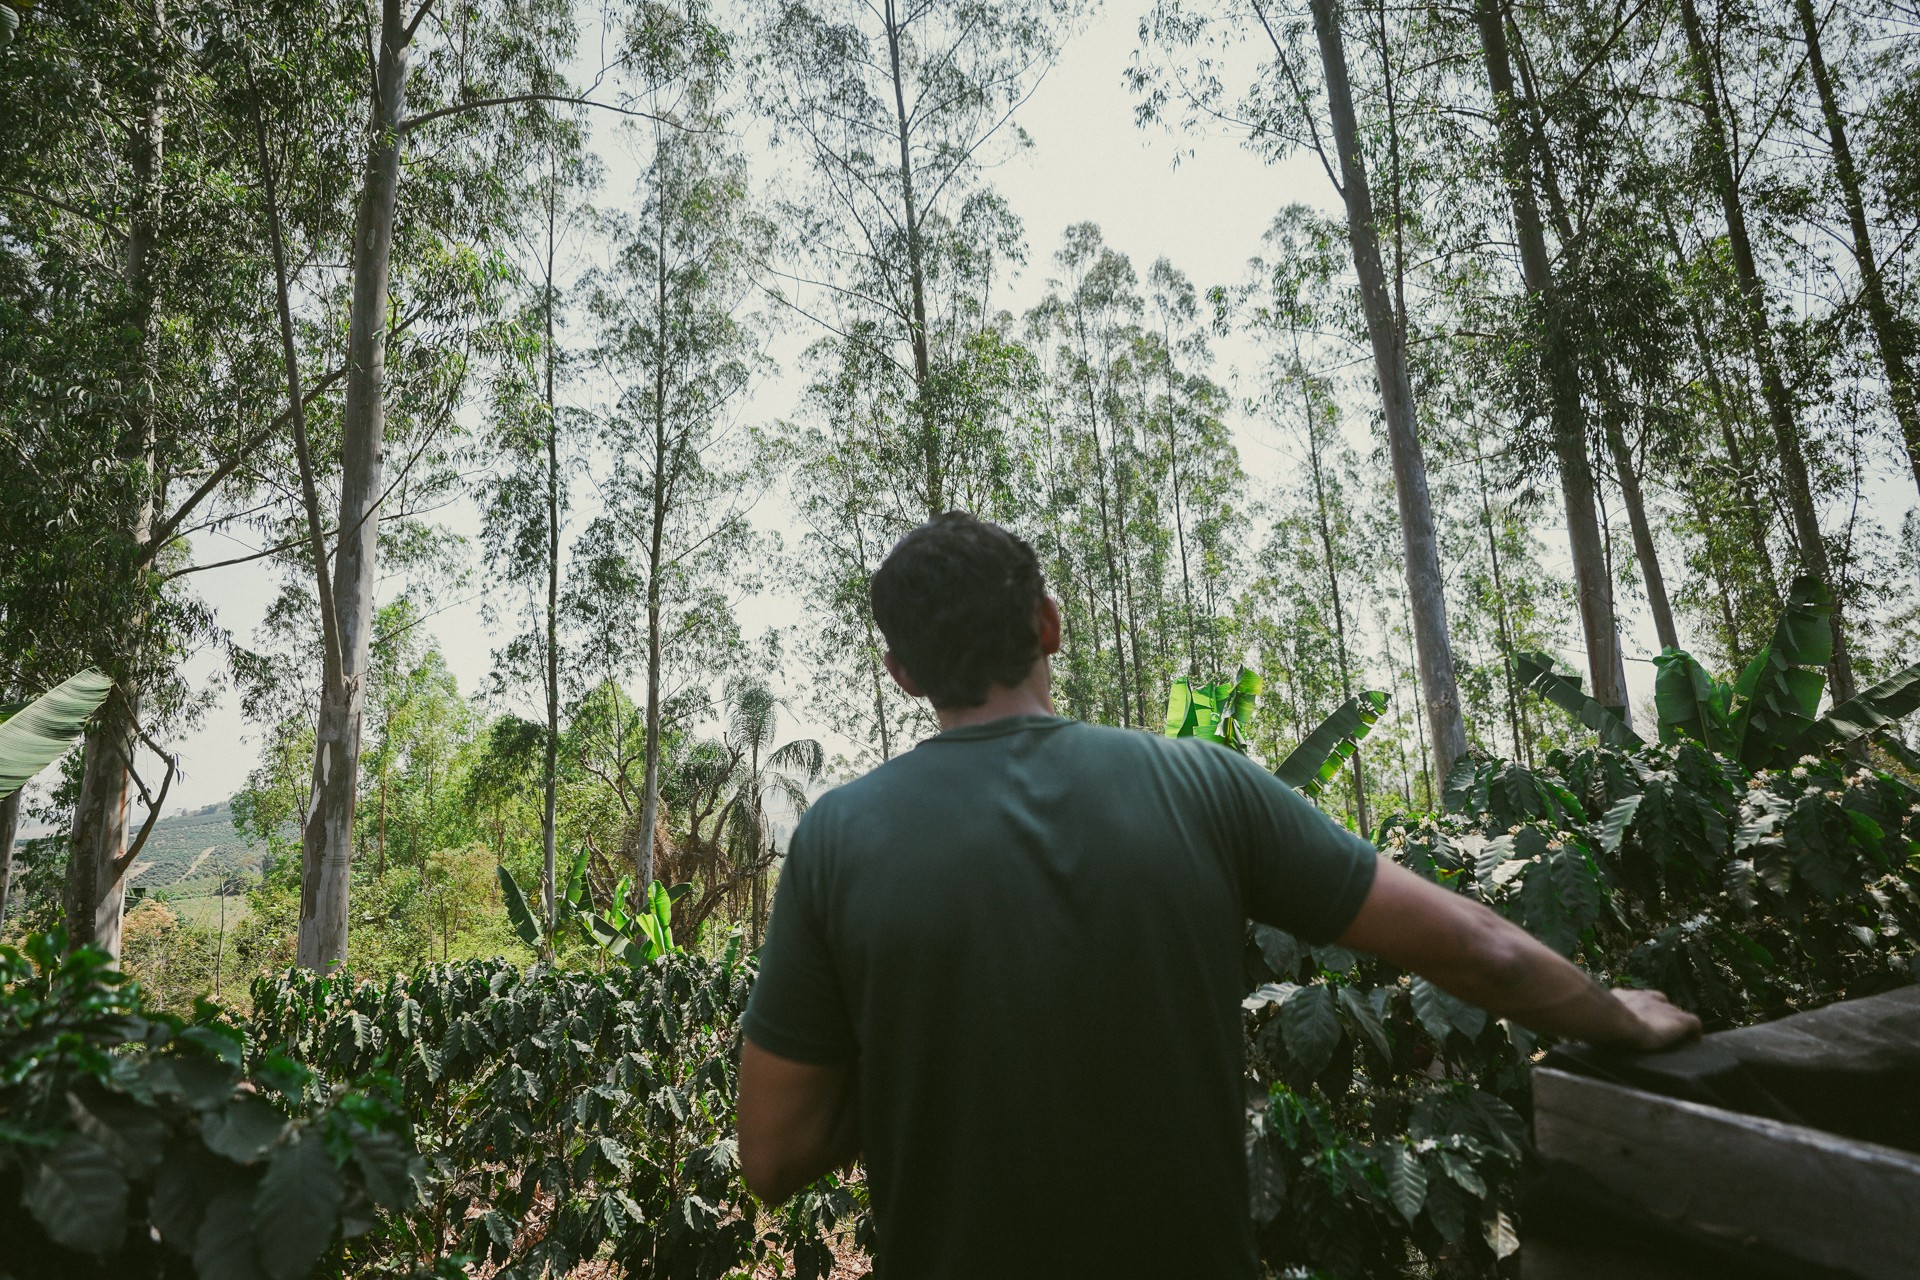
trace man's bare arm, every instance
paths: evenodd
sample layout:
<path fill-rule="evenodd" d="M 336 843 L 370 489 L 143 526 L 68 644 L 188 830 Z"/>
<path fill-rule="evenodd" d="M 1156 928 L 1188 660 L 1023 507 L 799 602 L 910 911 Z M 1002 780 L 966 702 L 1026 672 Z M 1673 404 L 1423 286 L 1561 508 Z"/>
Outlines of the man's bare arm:
<path fill-rule="evenodd" d="M 849 1165 L 860 1153 L 854 1067 L 850 1064 L 820 1065 L 797 1062 L 763 1050 L 749 1038 L 743 1043 L 738 1088 L 738 1144 L 741 1169 L 749 1188 L 766 1204 L 775 1206 L 829 1171 Z"/>
<path fill-rule="evenodd" d="M 1374 884 L 1358 915 L 1338 941 L 1343 947 L 1368 952 L 1430 980 L 1453 995 L 1540 1032 L 1562 1038 L 1649 1051 L 1667 1047 L 1700 1034 L 1699 1018 L 1672 1005 L 1661 992 L 1603 988 L 1576 966 L 1482 904 L 1438 886 L 1383 858 L 1379 863 Z"/>

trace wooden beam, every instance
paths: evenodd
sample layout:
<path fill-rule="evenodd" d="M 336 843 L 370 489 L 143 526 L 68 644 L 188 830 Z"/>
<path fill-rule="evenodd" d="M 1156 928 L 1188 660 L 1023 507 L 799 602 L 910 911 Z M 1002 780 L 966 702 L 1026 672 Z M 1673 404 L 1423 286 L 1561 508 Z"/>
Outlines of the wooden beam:
<path fill-rule="evenodd" d="M 1576 1166 L 1647 1215 L 1685 1230 L 1766 1249 L 1872 1280 L 1920 1279 L 1920 1155 L 1794 1125 L 1683 1101 L 1543 1067 L 1533 1073 L 1536 1145 L 1543 1157 Z"/>

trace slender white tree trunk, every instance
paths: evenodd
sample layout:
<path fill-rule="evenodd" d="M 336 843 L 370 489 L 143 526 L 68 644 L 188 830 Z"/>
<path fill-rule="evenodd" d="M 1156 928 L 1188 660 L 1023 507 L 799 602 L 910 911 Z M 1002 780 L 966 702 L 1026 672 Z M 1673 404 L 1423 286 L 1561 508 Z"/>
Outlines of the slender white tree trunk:
<path fill-rule="evenodd" d="M 1406 580 L 1420 682 L 1435 760 L 1436 777 L 1443 781 L 1467 745 L 1451 654 L 1442 576 L 1423 452 L 1418 437 L 1415 408 L 1406 362 L 1405 337 L 1383 270 L 1371 192 L 1360 143 L 1343 41 L 1333 0 L 1310 0 L 1324 70 L 1330 116 L 1340 166 L 1349 233 L 1379 384 L 1404 544 Z"/>
<path fill-rule="evenodd" d="M 124 650 L 110 655 L 119 683 L 83 738 L 82 786 L 75 807 L 64 909 L 70 945 L 94 945 L 119 958 L 126 872 L 127 828 L 139 712 L 140 618 L 123 626 Z M 134 380 L 146 378 L 153 301 L 152 263 L 158 235 L 164 155 L 165 87 L 156 81 L 146 114 L 137 129 L 132 154 L 136 206 L 126 245 L 125 280 L 135 313 L 140 367 Z M 155 490 L 156 426 L 149 400 L 143 396 L 134 421 L 128 424 L 130 455 L 122 460 L 140 468 L 140 489 L 128 534 L 134 547 L 145 548 L 152 534 L 158 496 Z M 165 38 L 165 3 L 156 3 L 152 19 L 155 46 Z"/>
<path fill-rule="evenodd" d="M 367 159 L 353 245 L 353 285 L 342 443 L 341 534 L 333 573 L 334 606 L 342 663 L 341 677 L 322 689 L 318 717 L 310 817 L 304 832 L 298 959 L 302 966 L 322 973 L 343 963 L 346 955 L 351 847 L 377 567 L 378 506 L 383 481 L 384 381 L 388 312 L 388 288 L 409 54 L 398 0 L 385 0 Z"/>

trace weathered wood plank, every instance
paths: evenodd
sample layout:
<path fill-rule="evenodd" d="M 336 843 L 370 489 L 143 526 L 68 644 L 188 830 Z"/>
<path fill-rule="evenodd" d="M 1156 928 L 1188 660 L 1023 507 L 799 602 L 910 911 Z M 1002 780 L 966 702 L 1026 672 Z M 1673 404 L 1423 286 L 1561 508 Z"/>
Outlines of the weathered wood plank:
<path fill-rule="evenodd" d="M 1654 1218 L 1727 1240 L 1760 1245 L 1781 1253 L 1876 1280 L 1920 1280 L 1920 1156 L 1886 1147 L 1543 1068 L 1533 1072 L 1536 1144 L 1544 1157 L 1570 1162 Z"/>

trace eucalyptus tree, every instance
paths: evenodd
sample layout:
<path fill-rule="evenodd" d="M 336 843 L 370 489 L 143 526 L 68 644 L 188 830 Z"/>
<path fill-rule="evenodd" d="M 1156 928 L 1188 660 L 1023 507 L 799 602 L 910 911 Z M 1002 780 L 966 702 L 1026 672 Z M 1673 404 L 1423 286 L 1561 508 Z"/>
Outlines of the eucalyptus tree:
<path fill-rule="evenodd" d="M 495 656 L 494 679 L 502 688 L 525 687 L 528 670 L 535 670 L 545 724 L 541 755 L 542 900 L 547 936 L 555 930 L 557 841 L 558 759 L 562 698 L 562 538 L 571 500 L 571 481 L 583 464 L 581 435 L 560 400 L 558 386 L 570 353 L 562 347 L 569 250 L 591 217 L 583 202 L 597 178 L 597 164 L 586 154 L 584 133 L 576 119 L 557 115 L 538 145 L 521 185 L 525 196 L 516 256 L 523 299 L 517 320 L 503 334 L 487 423 L 487 446 L 493 465 L 483 496 L 483 538 L 491 563 L 524 593 L 522 628 Z"/>
<path fill-rule="evenodd" d="M 1474 14 L 1493 111 L 1498 169 L 1510 201 L 1522 277 L 1537 341 L 1540 383 L 1544 383 L 1593 694 L 1601 704 L 1625 708 L 1627 700 L 1611 580 L 1598 519 L 1580 375 L 1584 364 L 1582 321 L 1556 268 L 1538 193 L 1537 168 L 1542 147 L 1531 127 L 1528 104 L 1517 93 L 1507 34 L 1508 14 L 1501 0 L 1476 0 Z M 1649 579 L 1665 616 L 1665 600 L 1655 567 Z M 1676 643 L 1669 618 L 1663 628 L 1663 642 Z M 1624 468 L 1622 485 L 1636 484 L 1631 468 Z"/>
<path fill-rule="evenodd" d="M 1701 176 L 1718 197 L 1734 272 L 1736 302 L 1755 366 L 1785 488 L 1799 559 L 1828 589 L 1834 600 L 1829 621 L 1833 643 L 1828 664 L 1830 692 L 1837 701 L 1849 700 L 1856 691 L 1844 609 L 1844 583 L 1836 572 L 1821 528 L 1800 420 L 1786 378 L 1768 306 L 1767 287 L 1759 269 L 1741 190 L 1737 160 L 1722 107 L 1722 86 L 1716 74 L 1713 48 L 1695 0 L 1678 0 L 1678 13 L 1686 47 L 1682 67 L 1690 79 L 1697 110 Z"/>
<path fill-rule="evenodd" d="M 764 346 L 763 319 L 755 311 L 755 265 L 765 258 L 770 232 L 749 201 L 744 158 L 725 140 L 725 45 L 700 4 L 675 11 L 656 5 L 646 19 L 676 28 L 637 35 L 653 122 L 633 131 L 641 168 L 634 209 L 608 219 L 614 259 L 589 282 L 589 311 L 598 336 L 593 358 L 612 395 L 597 414 L 612 469 L 602 486 L 603 513 L 598 519 L 611 552 L 626 557 L 644 599 L 644 770 L 639 830 L 649 834 L 659 823 L 663 706 L 678 693 L 668 683 L 702 684 L 725 666 L 733 598 L 754 579 L 752 560 L 758 541 L 749 517 L 763 487 L 744 417 Z M 652 842 L 643 838 L 636 846 L 635 883 L 643 887 L 653 879 Z"/>
<path fill-rule="evenodd" d="M 1187 276 L 1162 257 L 1148 271 L 1142 364 L 1151 404 L 1142 447 L 1154 454 L 1164 500 L 1159 512 L 1163 523 L 1170 511 L 1180 586 L 1177 603 L 1168 589 L 1168 620 L 1160 629 L 1179 636 L 1186 671 L 1197 680 L 1225 676 L 1232 643 L 1232 595 L 1239 569 L 1237 548 L 1246 530 L 1239 499 L 1245 480 L 1224 418 L 1230 405 L 1226 390 L 1212 379 L 1208 333 L 1228 303 L 1223 290 L 1213 289 L 1203 299 Z M 1202 314 L 1203 300 L 1212 314 Z"/>
<path fill-rule="evenodd" d="M 154 819 L 174 770 L 162 740 L 191 719 L 199 703 L 180 674 L 182 659 L 217 635 L 185 576 L 202 569 L 191 542 L 231 521 L 251 464 L 289 425 L 276 385 L 271 273 L 264 226 L 252 217 L 253 136 L 224 90 L 233 62 L 222 34 L 232 15 L 216 3 L 99 3 L 33 11 L 9 49 L 0 105 L 8 144 L 0 158 L 0 220 L 4 221 L 5 392 L 0 394 L 0 448 L 10 456 L 3 506 L 11 562 L 0 576 L 3 682 L 19 687 L 44 684 L 51 669 L 95 663 L 115 677 L 115 692 L 86 736 L 63 903 L 71 941 L 118 950 L 125 877 L 148 828 L 132 826 L 135 797 Z M 332 385 L 339 372 L 315 370 L 312 389 Z"/>
<path fill-rule="evenodd" d="M 1068 228 L 1054 260 L 1059 275 L 1032 317 L 1041 340 L 1053 346 L 1055 411 L 1049 418 L 1069 473 L 1066 509 L 1054 514 L 1066 518 L 1068 538 L 1083 545 L 1078 560 L 1085 597 L 1072 593 L 1061 601 L 1077 618 L 1080 641 L 1091 644 L 1094 667 L 1101 672 L 1097 716 L 1128 728 L 1156 723 L 1165 679 L 1142 633 L 1143 599 L 1155 590 L 1162 565 L 1156 564 L 1141 536 L 1152 520 L 1141 518 L 1163 450 L 1143 448 L 1143 418 L 1134 388 L 1151 385 L 1152 374 L 1140 358 L 1144 304 L 1131 260 L 1106 244 L 1097 225 L 1084 222 Z"/>
<path fill-rule="evenodd" d="M 1275 554 L 1289 548 L 1297 561 L 1311 548 L 1309 578 L 1294 585 L 1313 599 L 1312 612 L 1327 617 L 1337 682 L 1338 699 L 1316 699 L 1301 727 L 1302 734 L 1334 707 L 1354 696 L 1357 659 L 1348 629 L 1355 576 L 1362 566 L 1353 544 L 1358 534 L 1347 493 L 1353 468 L 1346 464 L 1338 400 L 1328 377 L 1308 364 L 1341 325 L 1338 230 L 1297 204 L 1280 212 L 1263 238 L 1272 258 L 1255 258 L 1248 264 L 1252 280 L 1242 290 L 1244 327 L 1260 343 L 1264 366 L 1254 404 L 1264 417 L 1301 443 L 1307 465 L 1304 492 L 1281 495 L 1294 509 L 1277 523 L 1263 561 L 1270 566 Z M 1361 831 L 1371 831 L 1364 758 L 1357 745 L 1351 758 L 1350 781 L 1355 821 Z M 1335 359 L 1347 354 L 1335 346 Z"/>
<path fill-rule="evenodd" d="M 1396 108 L 1391 48 L 1380 46 L 1379 111 L 1362 128 L 1341 12 L 1334 0 L 1310 0 L 1311 39 L 1322 74 L 1316 86 L 1305 69 L 1315 55 L 1302 53 L 1308 32 L 1263 0 L 1205 9 L 1181 0 L 1157 0 L 1142 23 L 1143 39 L 1163 60 L 1136 68 L 1129 76 L 1142 100 L 1136 113 L 1144 124 L 1179 113 L 1189 125 L 1211 127 L 1221 120 L 1239 122 L 1245 144 L 1274 159 L 1308 148 L 1316 155 L 1345 208 L 1349 243 L 1372 355 L 1393 474 L 1421 690 L 1438 766 L 1443 774 L 1466 748 L 1467 739 L 1454 675 L 1439 545 L 1407 356 L 1409 330 L 1399 114 Z M 1229 87 L 1229 75 L 1250 56 L 1257 62 L 1252 80 Z M 1386 213 L 1376 204 L 1373 170 L 1384 159 Z M 1368 141 L 1382 139 L 1385 155 L 1369 154 Z"/>
<path fill-rule="evenodd" d="M 867 343 L 902 386 L 905 417 L 894 427 L 909 439 L 917 466 L 894 479 L 925 515 L 938 514 L 956 500 L 952 470 L 964 461 L 966 420 L 947 394 L 956 367 L 966 365 L 968 337 L 992 314 L 987 302 L 996 262 L 1005 262 L 1018 239 L 1017 224 L 984 180 L 987 168 L 1027 141 L 1014 118 L 1047 71 L 1082 7 L 1076 0 L 765 0 L 757 36 L 760 101 L 776 142 L 796 150 L 804 175 L 784 207 L 802 265 L 787 277 L 808 294 L 795 302 L 841 341 Z"/>
<path fill-rule="evenodd" d="M 306 832 L 299 955 L 302 965 L 324 971 L 345 959 L 353 822 L 359 774 L 360 728 L 379 568 L 381 510 L 391 484 L 385 472 L 392 275 L 397 261 L 406 284 L 405 236 L 418 234 L 424 263 L 446 265 L 442 286 L 486 280 L 476 246 L 499 239 L 502 174 L 524 171 L 526 148 L 552 126 L 551 104 L 579 104 L 650 118 L 647 109 L 595 95 L 600 80 L 583 90 L 570 86 L 561 69 L 578 41 L 572 5 L 560 0 L 499 0 L 442 11 L 433 0 L 381 0 L 368 18 L 365 76 L 370 90 L 352 255 L 345 392 L 341 418 L 338 543 L 330 552 L 316 540 L 312 555 L 323 624 L 323 677 L 315 746 L 314 801 Z M 413 199 L 437 217 L 403 221 L 397 217 L 405 176 Z M 458 250 L 434 233 L 435 225 L 461 225 L 469 246 Z M 406 149 L 429 137 L 436 144 L 403 166 Z M 450 404 L 460 397 L 456 377 L 442 389 Z M 642 5 L 640 25 L 647 28 L 654 7 Z M 622 61 L 636 53 L 621 39 Z M 454 198 L 431 201 L 437 189 Z"/>
<path fill-rule="evenodd" d="M 1916 484 L 1920 488 L 1920 360 L 1916 323 L 1895 310 L 1869 220 L 1863 181 L 1856 159 L 1841 98 L 1845 87 L 1838 83 L 1828 59 L 1821 22 L 1810 0 L 1792 0 L 1806 56 L 1806 66 L 1816 92 L 1834 176 L 1846 216 L 1852 251 L 1859 276 L 1861 298 L 1886 380 L 1886 392 L 1908 456 Z M 1844 11 L 1836 5 L 1829 17 L 1844 21 Z"/>

